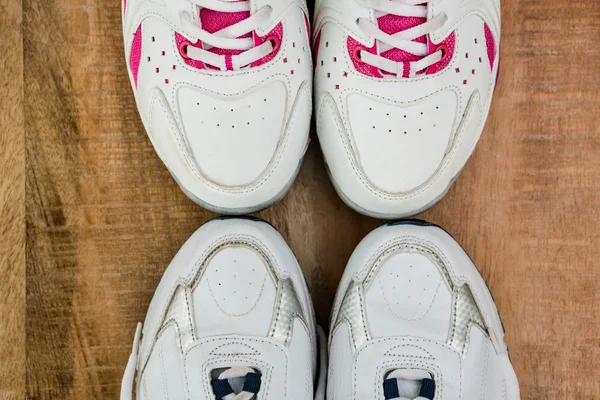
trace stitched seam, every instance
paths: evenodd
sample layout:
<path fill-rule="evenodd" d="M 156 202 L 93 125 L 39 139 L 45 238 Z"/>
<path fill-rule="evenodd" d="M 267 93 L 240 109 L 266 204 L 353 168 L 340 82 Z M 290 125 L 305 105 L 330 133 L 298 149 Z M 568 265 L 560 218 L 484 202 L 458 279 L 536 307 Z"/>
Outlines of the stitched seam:
<path fill-rule="evenodd" d="M 162 346 L 159 346 L 158 353 L 159 351 L 159 357 L 161 369 L 162 380 L 164 393 L 167 400 L 169 399 L 167 381 L 165 372 L 164 361 L 163 357 Z"/>

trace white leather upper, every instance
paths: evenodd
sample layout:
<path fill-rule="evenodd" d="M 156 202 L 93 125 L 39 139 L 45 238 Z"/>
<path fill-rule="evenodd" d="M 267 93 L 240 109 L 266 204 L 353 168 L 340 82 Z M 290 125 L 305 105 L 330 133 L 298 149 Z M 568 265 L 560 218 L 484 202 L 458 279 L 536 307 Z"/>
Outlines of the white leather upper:
<path fill-rule="evenodd" d="M 150 305 L 143 329 L 143 336 L 138 349 L 136 389 L 137 399 L 195 399 L 216 400 L 211 385 L 212 371 L 239 366 L 258 369 L 262 373 L 259 399 L 279 399 L 310 400 L 313 395 L 313 382 L 316 375 L 316 344 L 314 314 L 307 289 L 301 271 L 293 254 L 277 231 L 265 222 L 241 219 L 227 219 L 208 222 L 191 237 L 177 254 L 165 272 Z"/>
<path fill-rule="evenodd" d="M 253 11 L 269 4 L 273 9 L 270 22 L 255 34 L 265 36 L 281 22 L 283 29 L 282 41 L 275 58 L 259 66 L 233 71 L 198 69 L 187 64 L 181 55 L 174 36 L 177 32 L 195 43 L 194 35 L 185 31 L 180 15 L 184 11 L 197 17 L 197 7 L 185 0 L 158 1 L 154 0 L 127 0 L 123 21 L 126 58 L 138 108 L 149 136 L 158 154 L 182 188 L 193 200 L 210 209 L 230 213 L 247 213 L 262 208 L 279 199 L 291 184 L 307 146 L 312 104 L 312 65 L 306 21 L 307 10 L 304 0 L 269 1 L 250 0 Z M 135 32 L 141 29 L 141 54 L 137 84 L 134 78 L 130 61 Z"/>
<path fill-rule="evenodd" d="M 375 20 L 373 12 L 360 1 L 320 0 L 314 20 L 314 37 L 318 39 L 315 76 L 315 105 L 318 135 L 334 185 L 344 200 L 359 212 L 378 217 L 395 218 L 413 215 L 428 207 L 443 195 L 452 181 L 462 170 L 481 134 L 490 105 L 498 67 L 498 54 L 500 33 L 499 2 L 492 0 L 449 0 L 428 2 L 429 18 L 444 14 L 449 18 L 442 28 L 429 36 L 433 43 L 438 43 L 455 33 L 455 48 L 449 65 L 435 74 L 406 78 L 387 77 L 379 78 L 364 75 L 356 70 L 347 47 L 348 36 L 370 49 L 375 40 L 364 35 L 355 22 L 359 17 Z M 488 25 L 493 35 L 496 56 L 490 69 L 485 36 L 484 24 Z"/>
<path fill-rule="evenodd" d="M 484 282 L 469 257 L 447 233 L 435 226 L 421 226 L 410 223 L 380 227 L 367 236 L 359 245 L 351 257 L 341 282 L 334 304 L 329 346 L 330 358 L 327 399 L 384 399 L 383 382 L 389 372 L 398 369 L 418 369 L 427 371 L 435 382 L 435 400 L 515 400 L 520 399 L 518 385 L 503 338 L 504 332 L 492 298 Z"/>

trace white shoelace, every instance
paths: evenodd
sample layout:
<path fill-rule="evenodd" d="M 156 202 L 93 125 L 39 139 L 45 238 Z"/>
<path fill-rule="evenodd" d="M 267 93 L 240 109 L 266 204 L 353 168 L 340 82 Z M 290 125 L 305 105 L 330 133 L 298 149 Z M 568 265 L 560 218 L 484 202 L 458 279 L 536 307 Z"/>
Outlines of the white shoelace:
<path fill-rule="evenodd" d="M 132 400 L 133 388 L 137 366 L 138 350 L 142 332 L 142 324 L 138 323 L 134 338 L 132 352 L 129 357 L 122 381 L 121 387 L 120 400 Z M 315 400 L 325 400 L 325 391 L 327 368 L 327 339 L 323 328 L 317 325 L 317 333 L 319 348 L 319 373 L 315 395 Z M 244 376 L 248 373 L 255 372 L 250 368 L 241 367 L 237 368 L 230 368 L 219 375 L 219 379 L 227 379 Z M 254 394 L 242 391 L 239 394 L 223 400 L 249 400 Z"/>
<path fill-rule="evenodd" d="M 275 44 L 268 40 L 255 47 L 254 37 L 241 37 L 262 27 L 269 21 L 272 10 L 269 6 L 265 6 L 246 19 L 213 33 L 207 31 L 193 21 L 189 13 L 182 13 L 181 21 L 185 30 L 202 42 L 204 48 L 197 48 L 193 46 L 187 46 L 187 56 L 193 59 L 221 70 L 227 70 L 226 56 L 213 53 L 207 50 L 214 48 L 243 51 L 239 54 L 231 55 L 231 63 L 233 70 L 241 69 L 270 54 L 275 48 Z M 191 3 L 203 8 L 226 13 L 243 12 L 250 12 L 250 0 L 187 0 Z"/>
<path fill-rule="evenodd" d="M 429 34 L 442 27 L 446 20 L 446 16 L 442 14 L 424 23 L 409 29 L 390 35 L 382 31 L 376 23 L 364 18 L 359 18 L 357 22 L 359 26 L 367 35 L 376 39 L 380 44 L 378 48 L 380 54 L 392 48 L 396 48 L 417 56 L 423 57 L 418 61 L 410 62 L 409 77 L 413 77 L 419 72 L 440 61 L 444 55 L 441 49 L 429 55 L 428 44 L 412 41 L 418 38 Z M 375 11 L 377 17 L 389 14 L 402 17 L 412 17 L 427 18 L 427 5 L 421 5 L 431 0 L 365 0 L 366 4 Z M 388 73 L 403 77 L 404 69 L 404 62 L 397 62 L 366 51 L 360 51 L 358 55 L 362 61 Z"/>
<path fill-rule="evenodd" d="M 431 375 L 427 372 L 422 370 L 416 369 L 397 369 L 389 374 L 387 378 L 390 378 L 407 381 L 421 381 L 425 379 L 430 379 Z M 419 396 L 415 398 L 411 399 L 401 396 L 401 397 L 389 400 L 430 400 L 426 398 Z"/>

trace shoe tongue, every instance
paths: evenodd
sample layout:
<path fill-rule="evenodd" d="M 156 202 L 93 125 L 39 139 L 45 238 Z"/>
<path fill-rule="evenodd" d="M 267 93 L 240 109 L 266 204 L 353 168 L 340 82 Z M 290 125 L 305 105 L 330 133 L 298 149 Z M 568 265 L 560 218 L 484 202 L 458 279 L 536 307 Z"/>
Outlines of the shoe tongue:
<path fill-rule="evenodd" d="M 427 19 L 423 17 L 407 17 L 389 14 L 385 14 L 376 18 L 380 30 L 390 35 L 412 28 L 427 22 Z M 380 56 L 396 62 L 413 62 L 418 61 L 424 57 L 418 56 L 396 48 L 392 48 L 381 53 Z M 415 42 L 422 43 L 426 43 L 427 39 L 426 36 L 421 36 L 413 40 Z"/>
<path fill-rule="evenodd" d="M 387 376 L 384 382 L 384 394 L 386 400 L 397 399 L 407 400 L 424 399 L 432 400 L 434 396 L 434 391 L 435 387 L 431 375 L 425 371 L 417 369 L 397 369 L 390 372 Z"/>

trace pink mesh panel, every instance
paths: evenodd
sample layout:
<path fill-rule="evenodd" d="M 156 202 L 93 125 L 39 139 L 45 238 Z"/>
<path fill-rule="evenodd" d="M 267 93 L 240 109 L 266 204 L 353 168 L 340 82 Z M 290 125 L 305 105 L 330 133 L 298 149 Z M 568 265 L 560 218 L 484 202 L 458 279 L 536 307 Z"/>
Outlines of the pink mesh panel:
<path fill-rule="evenodd" d="M 242 21 L 250 17 L 250 12 L 243 11 L 231 13 L 211 10 L 203 7 L 200 11 L 200 20 L 202 28 L 208 32 L 213 33 Z M 242 52 L 241 50 L 235 50 L 215 48 L 212 48 L 207 51 L 220 55 L 236 55 Z M 244 38 L 251 37 L 250 33 L 247 34 L 240 37 Z M 215 67 L 208 65 L 208 69 L 216 69 Z"/>
<path fill-rule="evenodd" d="M 130 66 L 136 87 L 137 89 L 139 66 L 140 66 L 142 49 L 142 26 L 140 25 L 134 34 L 134 38 L 133 40 L 132 47 L 130 55 Z"/>
<path fill-rule="evenodd" d="M 484 23 L 484 31 L 487 49 L 487 52 L 491 70 L 493 70 L 493 66 L 495 61 L 495 52 L 496 54 L 495 45 L 495 41 L 492 33 L 488 25 Z"/>
<path fill-rule="evenodd" d="M 414 27 L 422 24 L 426 22 L 426 18 L 414 17 L 404 17 L 387 14 L 377 19 L 379 28 L 384 32 L 391 35 Z M 422 57 L 411 54 L 399 49 L 394 48 L 379 54 L 383 57 L 398 62 L 414 62 L 420 60 Z M 422 43 L 426 43 L 426 36 L 422 36 L 415 39 L 414 42 Z"/>

